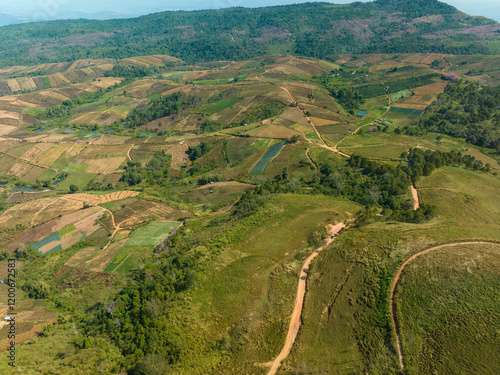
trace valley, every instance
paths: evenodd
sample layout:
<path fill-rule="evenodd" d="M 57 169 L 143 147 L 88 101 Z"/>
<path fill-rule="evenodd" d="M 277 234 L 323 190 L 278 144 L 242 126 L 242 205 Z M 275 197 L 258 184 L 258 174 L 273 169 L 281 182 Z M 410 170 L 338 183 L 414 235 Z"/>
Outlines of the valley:
<path fill-rule="evenodd" d="M 500 299 L 493 294 L 498 282 L 500 227 L 500 126 L 500 56 L 397 52 L 370 54 L 343 53 L 327 59 L 281 53 L 231 60 L 197 61 L 159 54 L 118 58 L 85 58 L 64 62 L 5 67 L 0 70 L 0 277 L 4 280 L 9 258 L 17 262 L 17 373 L 0 360 L 0 373 L 79 374 L 267 374 L 341 373 L 424 374 L 451 366 L 457 374 L 466 374 L 469 365 L 479 373 L 492 374 L 496 372 Z M 8 349 L 7 324 L 0 327 L 0 351 Z M 478 324 L 481 328 L 470 343 L 466 339 Z M 9 312 L 6 301 L 0 301 L 3 316 Z M 0 289 L 6 295 L 10 285 L 2 284 Z"/>

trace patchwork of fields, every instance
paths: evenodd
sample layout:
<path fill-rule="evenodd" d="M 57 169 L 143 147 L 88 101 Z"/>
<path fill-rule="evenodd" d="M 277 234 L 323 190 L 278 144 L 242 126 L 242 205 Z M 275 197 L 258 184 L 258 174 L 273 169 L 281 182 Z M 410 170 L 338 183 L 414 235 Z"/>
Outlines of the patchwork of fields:
<path fill-rule="evenodd" d="M 57 362 L 106 347 L 125 361 L 116 346 L 126 341 L 139 345 L 120 330 L 129 325 L 116 302 L 131 284 L 140 292 L 141 319 L 170 324 L 168 339 L 183 365 L 172 364 L 171 371 L 265 374 L 270 360 L 278 355 L 286 336 L 301 263 L 319 246 L 328 224 L 351 224 L 316 258 L 307 272 L 307 288 L 299 336 L 280 370 L 284 373 L 400 373 L 393 327 L 389 319 L 388 289 L 396 270 L 407 258 L 425 248 L 457 241 L 499 241 L 499 159 L 495 150 L 464 139 L 414 126 L 440 103 L 437 97 L 458 83 L 444 78 L 452 71 L 466 78 L 482 68 L 487 73 L 473 76 L 482 85 L 495 80 L 498 58 L 430 54 L 340 55 L 327 60 L 275 55 L 252 60 L 185 64 L 181 60 L 161 55 L 132 57 L 120 60 L 90 59 L 56 64 L 0 69 L 0 245 L 34 272 L 22 287 L 35 298 L 22 300 L 26 321 L 30 310 L 38 323 L 22 323 L 21 340 L 36 344 L 59 334 L 78 348 L 74 352 L 49 354 Z M 417 260 L 403 275 L 396 299 L 407 374 L 454 371 L 462 374 L 468 360 L 474 372 L 489 374 L 497 367 L 496 328 L 497 245 L 457 248 Z M 111 343 L 65 331 L 68 310 L 55 315 L 37 302 L 49 293 L 60 306 L 84 306 L 77 314 L 102 314 L 104 325 L 124 334 Z M 414 148 L 435 158 L 414 171 L 408 151 Z M 412 210 L 409 178 L 416 189 L 422 210 Z M 449 151 L 459 161 L 444 164 Z M 475 159 L 468 166 L 459 159 L 466 156 Z M 157 282 L 170 283 L 166 292 Z"/>

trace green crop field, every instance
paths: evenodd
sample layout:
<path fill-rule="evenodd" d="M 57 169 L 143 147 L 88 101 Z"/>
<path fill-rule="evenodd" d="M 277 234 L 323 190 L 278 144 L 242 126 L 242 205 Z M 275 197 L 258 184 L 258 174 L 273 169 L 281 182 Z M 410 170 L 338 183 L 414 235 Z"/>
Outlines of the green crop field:
<path fill-rule="evenodd" d="M 182 223 L 178 222 L 170 221 L 156 221 L 158 222 L 153 222 L 144 227 L 141 228 L 134 231 L 129 240 L 128 245 L 132 246 L 136 245 L 145 246 L 156 246 Z"/>
<path fill-rule="evenodd" d="M 126 245 L 119 248 L 118 251 L 110 263 L 105 267 L 104 272 L 110 272 L 124 275 L 131 273 L 130 272 L 139 268 L 141 264 L 148 262 L 151 257 L 151 246 L 145 246 L 129 245 L 130 240 Z"/>
<path fill-rule="evenodd" d="M 79 187 L 79 189 L 83 190 L 87 185 L 90 182 L 96 177 L 96 174 L 84 172 L 73 172 L 64 180 L 58 185 L 58 188 L 64 189 L 68 189 L 70 185 L 74 184 L 75 185 Z"/>
<path fill-rule="evenodd" d="M 67 234 L 76 229 L 73 223 L 69 226 L 64 228 L 59 231 L 61 237 L 62 237 L 66 234 Z"/>
<path fill-rule="evenodd" d="M 259 161 L 255 166 L 251 172 L 251 175 L 255 175 L 263 172 L 265 169 L 268 163 L 280 153 L 281 149 L 285 146 L 285 142 L 280 142 L 270 147 L 266 153 Z"/>
<path fill-rule="evenodd" d="M 205 114 L 210 115 L 214 114 L 226 108 L 230 107 L 240 101 L 241 99 L 235 96 L 233 97 L 219 101 L 217 103 L 209 105 L 201 109 Z"/>
<path fill-rule="evenodd" d="M 391 106 L 390 111 L 391 113 L 395 113 L 413 116 L 419 116 L 425 111 L 414 109 L 410 109 L 397 107 L 395 106 Z"/>

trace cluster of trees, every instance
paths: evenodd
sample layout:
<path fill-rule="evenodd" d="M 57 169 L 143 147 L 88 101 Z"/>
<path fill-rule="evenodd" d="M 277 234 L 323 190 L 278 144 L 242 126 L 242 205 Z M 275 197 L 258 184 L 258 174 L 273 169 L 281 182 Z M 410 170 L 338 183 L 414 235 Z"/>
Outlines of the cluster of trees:
<path fill-rule="evenodd" d="M 444 93 L 440 95 L 436 103 L 424 113 L 416 124 L 418 129 L 422 131 L 428 131 L 441 133 L 456 137 L 464 138 L 468 142 L 475 145 L 492 149 L 500 154 L 500 116 L 499 112 L 500 104 L 500 87 L 482 86 L 472 82 L 461 81 L 457 83 L 450 83 Z"/>
<path fill-rule="evenodd" d="M 162 245 L 156 248 L 154 263 L 149 263 L 133 274 L 133 278 L 111 303 L 96 306 L 95 313 L 82 322 L 82 328 L 89 337 L 99 332 L 110 337 L 125 357 L 125 366 L 135 374 L 148 374 L 145 369 L 152 360 L 160 363 L 164 368 L 177 361 L 183 349 L 181 341 L 187 334 L 170 318 L 169 309 L 176 304 L 180 294 L 191 286 L 212 252 L 216 254 L 221 244 L 215 244 L 213 238 L 204 238 L 203 246 L 184 234 L 185 230 L 181 228 L 176 234 L 165 239 Z"/>
<path fill-rule="evenodd" d="M 434 215 L 434 207 L 422 203 L 419 209 L 414 211 L 409 197 L 410 178 L 415 181 L 421 176 L 428 176 L 434 169 L 447 165 L 463 166 L 476 170 L 488 171 L 490 167 L 469 155 L 463 155 L 455 151 L 445 152 L 418 149 L 414 147 L 400 156 L 406 160 L 396 167 L 386 164 L 379 163 L 358 155 L 352 155 L 345 164 L 328 161 L 322 163 L 317 174 L 309 180 L 290 179 L 286 170 L 274 179 L 256 188 L 254 192 L 246 192 L 235 207 L 235 213 L 247 215 L 255 211 L 268 199 L 268 195 L 277 192 L 298 192 L 305 186 L 309 187 L 308 193 L 342 196 L 359 203 L 369 208 L 374 207 L 382 208 L 385 215 L 399 221 L 419 223 L 430 218 Z M 365 216 L 370 216 L 372 211 L 367 210 Z"/>
<path fill-rule="evenodd" d="M 94 92 L 89 93 L 84 95 L 63 101 L 60 105 L 54 106 L 42 111 L 36 115 L 37 119 L 42 120 L 47 120 L 61 118 L 71 115 L 71 109 L 81 105 L 91 103 L 103 97 L 107 93 L 125 84 L 126 83 L 122 82 L 114 85 L 106 89 L 100 89 Z"/>
<path fill-rule="evenodd" d="M 144 169 L 140 161 L 128 161 L 120 180 L 131 186 L 137 185 L 143 182 L 143 181 L 149 184 L 163 186 L 167 184 L 169 180 L 171 164 L 171 155 L 166 153 L 163 151 L 156 151 L 152 158 L 148 163 Z"/>
<path fill-rule="evenodd" d="M 134 128 L 157 119 L 176 114 L 189 107 L 199 105 L 201 101 L 201 98 L 180 92 L 179 92 L 164 96 L 159 95 L 152 98 L 149 103 L 140 105 L 133 110 L 131 112 L 124 121 L 130 127 Z"/>
<path fill-rule="evenodd" d="M 191 168 L 189 168 L 188 173 L 191 176 L 193 176 L 212 171 L 213 170 L 217 168 L 217 164 L 216 160 L 212 160 L 212 161 L 206 164 L 193 164 Z"/>
<path fill-rule="evenodd" d="M 437 74 L 429 74 L 402 79 L 389 81 L 377 84 L 369 84 L 357 85 L 349 75 L 344 78 L 352 84 L 346 87 L 344 82 L 341 86 L 335 75 L 326 73 L 315 78 L 325 86 L 329 91 L 332 96 L 345 108 L 352 113 L 367 99 L 387 94 L 389 92 L 395 92 L 413 88 L 433 83 L 439 75 Z"/>
<path fill-rule="evenodd" d="M 432 172 L 434 170 L 443 166 L 463 166 L 470 169 L 479 170 L 486 172 L 490 170 L 491 166 L 488 164 L 484 165 L 483 162 L 470 155 L 463 155 L 459 152 L 455 151 L 445 152 L 428 150 L 424 151 L 418 148 L 409 149 L 409 152 L 404 152 L 401 157 L 408 160 L 408 166 L 403 166 L 403 170 L 410 176 L 415 183 L 421 176 L 429 176 Z"/>
<path fill-rule="evenodd" d="M 382 84 L 385 86 L 387 86 L 392 93 L 413 88 L 434 83 L 436 78 L 439 77 L 439 74 L 432 73 L 434 74 L 429 74 L 425 75 L 412 77 L 404 79 L 392 81 L 388 81 Z"/>
<path fill-rule="evenodd" d="M 368 85 L 358 86 L 356 89 L 362 98 L 367 99 L 387 94 L 387 92 L 385 88 L 384 89 L 384 84 L 370 84 L 372 85 Z"/>
<path fill-rule="evenodd" d="M 274 181 L 269 181 L 259 186 L 252 192 L 245 193 L 240 201 L 235 205 L 234 212 L 240 215 L 250 215 L 269 199 L 269 194 L 277 193 L 298 192 L 304 187 L 308 187 L 307 193 L 341 196 L 360 203 L 367 207 L 382 207 L 385 215 L 401 221 L 418 222 L 428 219 L 433 215 L 432 207 L 424 206 L 414 212 L 408 195 L 410 184 L 407 172 L 403 165 L 396 167 L 371 161 L 358 155 L 353 155 L 347 162 L 341 163 L 326 161 L 321 164 L 318 173 L 309 180 L 299 180 L 295 178 L 290 179 L 286 172 L 276 177 Z"/>
<path fill-rule="evenodd" d="M 113 69 L 104 73 L 104 77 L 120 77 L 124 78 L 128 81 L 138 78 L 140 78 L 155 74 L 161 71 L 161 69 L 157 67 L 141 67 L 133 66 L 126 64 L 122 64 L 118 63 L 113 66 Z"/>
<path fill-rule="evenodd" d="M 143 181 L 144 175 L 144 171 L 141 162 L 127 161 L 127 165 L 125 166 L 124 171 L 120 180 L 131 186 L 138 185 Z"/>
<path fill-rule="evenodd" d="M 286 109 L 286 105 L 280 102 L 269 102 L 271 103 L 266 103 L 258 106 L 246 112 L 243 119 L 241 120 L 240 125 L 248 124 L 266 119 L 280 114 Z"/>
<path fill-rule="evenodd" d="M 359 108 L 359 105 L 363 103 L 363 99 L 359 92 L 353 87 L 349 86 L 350 87 L 343 87 L 338 89 L 334 88 L 329 89 L 330 93 L 341 105 L 352 113 L 354 113 L 354 110 Z"/>
<path fill-rule="evenodd" d="M 202 141 L 199 145 L 195 146 L 189 146 L 187 151 L 189 159 L 189 160 L 194 161 L 198 159 L 209 152 L 213 147 L 211 143 Z"/>

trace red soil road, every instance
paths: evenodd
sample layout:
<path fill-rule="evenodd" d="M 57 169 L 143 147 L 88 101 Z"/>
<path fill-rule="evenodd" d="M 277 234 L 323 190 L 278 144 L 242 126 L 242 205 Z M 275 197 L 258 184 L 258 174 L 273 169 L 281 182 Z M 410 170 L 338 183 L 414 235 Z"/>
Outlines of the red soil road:
<path fill-rule="evenodd" d="M 403 375 L 405 374 L 405 366 L 402 347 L 401 336 L 400 330 L 396 314 L 396 307 L 395 292 L 402 275 L 402 273 L 408 264 L 418 257 L 427 253 L 431 251 L 447 247 L 452 247 L 462 245 L 489 244 L 496 244 L 495 242 L 481 241 L 472 241 L 468 242 L 461 242 L 442 245 L 437 246 L 427 249 L 415 254 L 405 261 L 399 270 L 393 282 L 391 293 L 391 312 L 393 324 L 395 329 L 397 344 L 398 355 L 401 369 Z"/>
<path fill-rule="evenodd" d="M 327 246 L 334 240 L 332 236 L 337 234 L 341 229 L 345 227 L 345 223 L 339 223 L 334 225 L 330 225 L 330 231 L 329 229 L 330 236 L 325 240 L 326 244 L 313 252 L 306 260 L 301 270 L 295 304 L 292 313 L 289 328 L 284 345 L 279 355 L 272 361 L 263 365 L 271 367 L 267 375 L 274 375 L 277 371 L 281 363 L 289 354 L 298 333 L 300 327 L 306 286 L 307 277 L 311 261 Z"/>
<path fill-rule="evenodd" d="M 413 184 L 412 182 L 410 186 L 412 196 L 412 200 L 413 210 L 416 210 L 420 207 L 418 194 L 417 190 Z"/>

